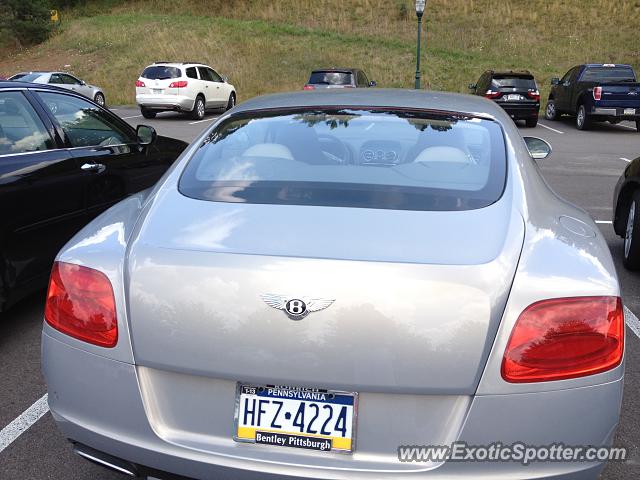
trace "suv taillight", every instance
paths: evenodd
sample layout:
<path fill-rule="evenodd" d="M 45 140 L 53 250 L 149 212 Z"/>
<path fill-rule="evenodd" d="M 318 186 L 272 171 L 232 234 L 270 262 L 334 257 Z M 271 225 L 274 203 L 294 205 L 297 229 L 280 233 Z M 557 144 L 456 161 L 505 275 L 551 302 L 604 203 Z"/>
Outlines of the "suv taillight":
<path fill-rule="evenodd" d="M 494 99 L 499 98 L 502 94 L 498 91 L 489 90 L 484 94 L 485 98 Z"/>
<path fill-rule="evenodd" d="M 593 96 L 594 100 L 598 101 L 601 100 L 602 96 L 602 87 L 600 86 L 596 86 L 598 87 L 594 87 L 593 92 Z"/>
<path fill-rule="evenodd" d="M 187 87 L 188 83 L 187 81 L 175 81 L 177 82 L 172 82 L 169 86 L 169 88 L 183 88 Z"/>
<path fill-rule="evenodd" d="M 620 364 L 623 356 L 625 323 L 622 303 L 620 297 L 573 297 L 545 300 L 532 304 L 521 313 L 514 327 L 504 354 L 501 371 L 504 381 L 515 383 L 540 382 L 567 379 L 591 375 L 609 370 Z"/>
<path fill-rule="evenodd" d="M 98 346 L 110 348 L 116 345 L 118 337 L 117 321 L 114 296 L 110 281 L 102 272 L 83 266 L 59 262 L 55 262 L 52 270 L 45 308 L 45 318 L 48 324 L 54 328 L 72 337 Z"/>
<path fill-rule="evenodd" d="M 529 98 L 534 99 L 532 100 L 539 101 L 540 99 L 540 92 L 537 90 L 529 90 L 528 93 Z"/>
<path fill-rule="evenodd" d="M 137 87 L 145 87 L 145 83 L 140 80 L 136 80 L 135 85 Z"/>

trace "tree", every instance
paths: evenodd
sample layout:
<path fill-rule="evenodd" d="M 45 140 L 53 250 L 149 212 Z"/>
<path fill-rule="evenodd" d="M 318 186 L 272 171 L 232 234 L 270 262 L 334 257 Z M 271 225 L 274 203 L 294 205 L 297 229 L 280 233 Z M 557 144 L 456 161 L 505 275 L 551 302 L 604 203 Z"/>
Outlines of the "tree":
<path fill-rule="evenodd" d="M 0 29 L 6 32 L 15 39 L 19 46 L 26 46 L 40 43 L 47 39 L 53 29 L 53 25 L 50 19 L 50 13 L 51 5 L 49 0 L 3 0 L 3 5 L 0 9 Z"/>

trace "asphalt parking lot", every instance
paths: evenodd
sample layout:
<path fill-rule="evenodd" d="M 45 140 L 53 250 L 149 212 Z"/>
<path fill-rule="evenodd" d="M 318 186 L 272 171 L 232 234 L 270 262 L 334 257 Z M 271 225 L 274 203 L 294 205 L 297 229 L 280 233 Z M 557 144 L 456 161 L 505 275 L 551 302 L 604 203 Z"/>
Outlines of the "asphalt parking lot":
<path fill-rule="evenodd" d="M 548 141 L 553 147 L 554 154 L 542 163 L 540 168 L 552 188 L 561 196 L 585 209 L 597 222 L 611 249 L 621 282 L 624 302 L 630 311 L 640 316 L 640 274 L 633 274 L 623 269 L 621 260 L 623 241 L 614 234 L 610 221 L 611 217 L 613 188 L 626 163 L 640 154 L 640 135 L 629 122 L 618 125 L 601 124 L 586 132 L 577 131 L 570 119 L 557 122 L 542 121 L 535 129 L 522 128 L 522 134 L 538 136 Z M 46 389 L 40 370 L 40 334 L 43 311 L 43 291 L 22 302 L 0 318 L 0 430 L 4 428 L 45 395 Z M 125 476 L 104 470 L 73 455 L 70 446 L 56 428 L 48 412 L 9 445 L 4 445 L 0 434 L 0 480 L 49 479 L 58 480 L 83 479 L 121 479 Z M 639 323 L 631 323 L 627 330 L 626 379 L 621 423 L 618 430 L 616 444 L 628 447 L 630 457 L 627 462 L 607 466 L 602 479 L 640 479 L 640 343 Z M 133 125 L 146 124 L 155 127 L 159 134 L 191 141 L 215 120 L 216 115 L 207 115 L 204 120 L 194 121 L 173 113 L 165 113 L 152 120 L 144 119 L 136 108 L 113 108 L 116 113 Z"/>

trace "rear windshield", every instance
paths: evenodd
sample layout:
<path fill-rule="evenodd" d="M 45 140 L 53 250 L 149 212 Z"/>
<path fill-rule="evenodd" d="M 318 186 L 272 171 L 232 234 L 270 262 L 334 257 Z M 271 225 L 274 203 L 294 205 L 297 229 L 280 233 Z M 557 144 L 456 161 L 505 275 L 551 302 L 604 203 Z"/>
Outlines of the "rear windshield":
<path fill-rule="evenodd" d="M 505 88 L 532 89 L 537 89 L 536 84 L 533 76 L 494 76 L 492 82 L 492 86 L 499 88 Z"/>
<path fill-rule="evenodd" d="M 180 69 L 176 67 L 160 66 L 150 66 L 145 69 L 141 75 L 142 79 L 143 78 L 154 80 L 159 80 L 177 78 L 181 78 L 181 73 Z"/>
<path fill-rule="evenodd" d="M 600 83 L 613 82 L 635 82 L 636 80 L 634 72 L 630 67 L 588 67 L 584 72 L 581 78 L 581 81 L 588 82 L 596 82 Z"/>
<path fill-rule="evenodd" d="M 12 76 L 12 80 L 18 80 L 26 82 L 32 82 L 42 76 L 42 74 L 40 73 L 31 73 L 33 74 L 29 74 L 17 75 L 13 77 Z"/>
<path fill-rule="evenodd" d="M 311 75 L 308 83 L 311 84 L 339 85 L 352 85 L 352 74 L 348 72 L 313 72 Z"/>
<path fill-rule="evenodd" d="M 451 211 L 475 209 L 490 205 L 501 197 L 506 179 L 505 141 L 500 126 L 493 121 L 424 113 L 364 110 L 306 110 L 231 117 L 211 132 L 187 165 L 179 183 L 179 189 L 184 195 L 198 199 L 223 202 L 350 207 L 385 209 Z"/>

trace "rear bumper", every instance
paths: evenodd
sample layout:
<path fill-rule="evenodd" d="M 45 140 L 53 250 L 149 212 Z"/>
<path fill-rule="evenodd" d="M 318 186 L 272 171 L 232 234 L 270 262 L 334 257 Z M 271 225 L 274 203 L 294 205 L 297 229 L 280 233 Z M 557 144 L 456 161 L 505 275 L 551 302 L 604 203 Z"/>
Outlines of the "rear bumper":
<path fill-rule="evenodd" d="M 226 390 L 236 382 L 165 372 L 155 372 L 88 353 L 54 339 L 45 333 L 43 337 L 43 368 L 48 385 L 50 407 L 54 418 L 65 436 L 73 442 L 111 456 L 128 465 L 161 478 L 177 475 L 189 478 L 248 479 L 318 478 L 329 479 L 400 479 L 405 477 L 431 479 L 511 479 L 515 478 L 574 479 L 596 478 L 603 465 L 596 463 L 534 463 L 524 467 L 517 463 L 468 462 L 460 463 L 404 463 L 397 460 L 397 445 L 384 452 L 368 453 L 366 438 L 376 434 L 375 428 L 385 428 L 388 436 L 398 435 L 409 444 L 422 443 L 413 432 L 425 426 L 425 433 L 434 425 L 422 425 L 420 410 L 396 412 L 401 425 L 394 431 L 395 420 L 383 408 L 411 396 L 361 393 L 358 427 L 358 446 L 354 455 L 313 453 L 291 449 L 236 443 L 231 440 L 234 398 Z M 622 388 L 621 380 L 591 387 L 533 394 L 482 396 L 476 397 L 449 397 L 456 404 L 447 423 L 452 431 L 444 432 L 439 441 L 462 440 L 471 445 L 486 445 L 498 441 L 504 444 L 522 442 L 532 445 L 563 443 L 567 445 L 610 445 L 618 419 Z M 186 386 L 190 389 L 191 403 L 184 403 L 185 397 L 173 403 L 167 399 L 168 388 L 184 393 Z M 443 396 L 423 396 L 406 403 L 418 408 L 422 401 L 435 405 L 446 400 Z M 419 419 L 412 430 L 402 425 L 401 417 Z M 202 434 L 209 430 L 217 432 L 220 427 L 226 431 L 222 436 Z M 220 402 L 227 404 L 226 411 L 219 409 Z M 425 434 L 424 444 L 434 444 Z M 177 388 L 173 381 L 182 376 Z"/>
<path fill-rule="evenodd" d="M 613 117 L 621 119 L 633 120 L 640 119 L 640 108 L 605 107 L 592 107 L 591 111 L 591 115 L 596 116 Z M 634 113 L 631 113 L 630 110 L 633 110 Z"/>
<path fill-rule="evenodd" d="M 136 97 L 136 102 L 139 107 L 144 108 L 158 110 L 189 111 L 192 111 L 195 100 L 189 97 L 180 95 L 166 95 L 138 94 Z"/>
<path fill-rule="evenodd" d="M 538 118 L 539 115 L 540 105 L 538 104 L 525 105 L 521 104 L 512 105 L 506 104 L 499 104 L 513 119 L 520 120 L 524 120 L 529 119 Z"/>

